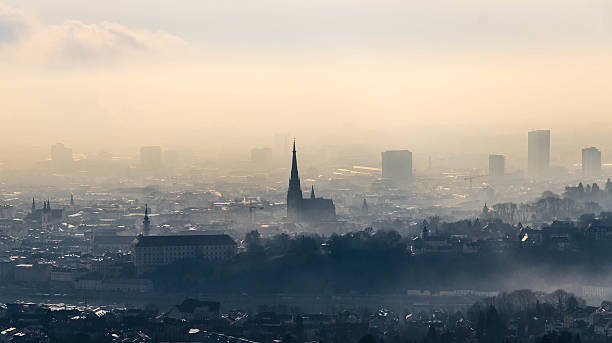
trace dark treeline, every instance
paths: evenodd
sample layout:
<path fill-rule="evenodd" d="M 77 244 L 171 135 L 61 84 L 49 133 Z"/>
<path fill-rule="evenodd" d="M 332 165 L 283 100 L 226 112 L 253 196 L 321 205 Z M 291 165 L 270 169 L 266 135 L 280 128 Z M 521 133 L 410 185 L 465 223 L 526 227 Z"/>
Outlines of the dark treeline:
<path fill-rule="evenodd" d="M 290 235 L 282 234 L 263 239 L 256 230 L 247 234 L 244 241 L 247 250 L 228 261 L 220 263 L 210 263 L 204 260 L 183 260 L 162 268 L 150 275 L 158 289 L 211 292 L 299 292 L 333 294 L 353 291 L 405 293 L 407 289 L 449 290 L 456 289 L 502 290 L 545 285 L 574 283 L 583 281 L 596 282 L 606 282 L 612 255 L 612 251 L 606 241 L 588 241 L 579 227 L 575 227 L 577 243 L 582 248 L 562 251 L 541 247 L 523 247 L 518 240 L 518 233 L 506 241 L 494 241 L 494 245 L 485 242 L 476 254 L 439 254 L 414 256 L 409 249 L 413 237 L 405 237 L 394 231 L 375 231 L 368 229 L 341 235 L 334 234 L 329 237 L 309 234 Z M 457 225 L 471 231 L 475 222 L 463 221 Z M 452 231 L 452 224 L 439 224 L 440 232 Z M 508 226 L 502 225 L 502 234 Z M 529 280 L 532 284 L 526 285 L 524 280 Z"/>
<path fill-rule="evenodd" d="M 612 182 L 609 178 L 602 190 L 597 183 L 589 184 L 585 186 L 581 183 L 576 186 L 567 186 L 561 196 L 549 191 L 544 192 L 535 202 L 518 204 L 514 203 L 500 203 L 493 206 L 494 210 L 490 215 L 507 223 L 512 223 L 537 221 L 541 222 L 545 221 L 562 220 L 569 218 L 577 218 L 581 215 L 589 213 L 599 213 L 603 211 L 612 211 Z"/>
<path fill-rule="evenodd" d="M 428 326 L 426 330 L 415 330 L 415 325 L 420 321 L 427 317 L 424 313 L 415 314 L 403 324 L 396 334 L 379 337 L 374 334 L 369 334 L 361 338 L 360 343 L 404 342 L 443 343 L 460 342 L 487 343 L 516 342 L 553 343 L 608 342 L 612 340 L 604 335 L 598 335 L 589 322 L 579 315 L 583 312 L 600 311 L 606 312 L 612 305 L 609 301 L 604 301 L 599 308 L 586 306 L 585 301 L 563 290 L 557 290 L 551 293 L 537 292 L 525 289 L 499 295 L 476 302 L 465 311 L 436 311 L 427 321 Z M 560 326 L 564 321 L 567 326 Z"/>

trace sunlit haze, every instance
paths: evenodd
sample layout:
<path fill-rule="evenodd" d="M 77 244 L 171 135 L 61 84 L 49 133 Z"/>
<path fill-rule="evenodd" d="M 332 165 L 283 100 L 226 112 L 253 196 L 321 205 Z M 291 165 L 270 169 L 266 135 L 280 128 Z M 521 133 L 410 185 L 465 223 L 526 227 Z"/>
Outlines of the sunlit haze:
<path fill-rule="evenodd" d="M 612 335 L 612 0 L 0 0 L 0 342 L 55 342 L 348 343 L 611 343 Z"/>
<path fill-rule="evenodd" d="M 490 150 L 522 156 L 526 147 L 511 141 L 524 138 L 526 130 L 548 128 L 554 132 L 553 146 L 564 163 L 577 162 L 578 153 L 571 155 L 574 145 L 595 145 L 612 148 L 608 134 L 612 69 L 612 5 L 606 1 L 457 1 L 311 1 L 303 3 L 270 0 L 209 2 L 195 1 L 84 1 L 4 0 L 0 5 L 0 59 L 3 129 L 19 134 L 1 136 L 4 151 L 15 147 L 45 147 L 60 140 L 82 153 L 96 153 L 101 150 L 135 150 L 143 143 L 173 148 L 198 147 L 204 150 L 236 153 L 263 144 L 274 132 L 287 132 L 313 144 L 372 144 L 375 150 L 397 145 L 427 153 L 461 151 L 486 154 Z"/>

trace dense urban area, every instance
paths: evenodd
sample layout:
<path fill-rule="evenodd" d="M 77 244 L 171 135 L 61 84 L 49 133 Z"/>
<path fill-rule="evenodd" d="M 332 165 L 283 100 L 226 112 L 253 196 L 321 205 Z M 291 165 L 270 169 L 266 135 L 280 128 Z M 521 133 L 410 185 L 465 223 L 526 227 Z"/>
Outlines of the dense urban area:
<path fill-rule="evenodd" d="M 318 164 L 310 158 L 306 168 L 301 167 L 299 144 L 284 135 L 276 135 L 277 148 L 254 148 L 249 160 L 204 167 L 194 155 L 144 146 L 137 160 L 106 154 L 82 157 L 60 143 L 52 146 L 49 160 L 41 161 L 40 170 L 23 173 L 4 167 L 0 219 L 0 342 L 509 342 L 608 342 L 612 334 L 612 281 L 609 271 L 612 264 L 612 186 L 598 148 L 584 148 L 581 168 L 572 170 L 550 167 L 550 131 L 529 132 L 528 172 L 506 170 L 504 155 L 490 155 L 488 170 L 460 169 L 431 165 L 415 174 L 410 150 L 383 151 L 378 164 L 360 163 L 356 157 Z"/>

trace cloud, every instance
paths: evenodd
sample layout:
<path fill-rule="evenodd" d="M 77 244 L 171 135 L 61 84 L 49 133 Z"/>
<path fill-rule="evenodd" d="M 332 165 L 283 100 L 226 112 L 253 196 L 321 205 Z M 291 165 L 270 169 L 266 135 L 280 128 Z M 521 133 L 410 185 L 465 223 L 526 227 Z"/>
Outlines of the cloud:
<path fill-rule="evenodd" d="M 104 65 L 131 59 L 138 60 L 178 54 L 190 49 L 190 45 L 180 38 L 164 31 L 157 31 L 132 29 L 116 23 L 104 22 L 96 24 L 88 24 L 78 20 L 68 20 L 56 25 L 43 25 L 23 11 L 8 7 L 0 3 L 0 48 L 5 56 L 13 62 L 20 65 L 66 68 Z"/>
<path fill-rule="evenodd" d="M 23 11 L 9 7 L 1 3 L 0 4 L 0 45 L 17 41 L 30 32 L 35 25 L 35 21 Z"/>

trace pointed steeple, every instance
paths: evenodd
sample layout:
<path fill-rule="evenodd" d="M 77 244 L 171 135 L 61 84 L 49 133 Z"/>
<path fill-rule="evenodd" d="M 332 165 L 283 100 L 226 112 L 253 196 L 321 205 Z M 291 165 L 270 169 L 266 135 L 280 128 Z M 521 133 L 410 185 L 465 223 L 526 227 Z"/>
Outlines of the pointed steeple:
<path fill-rule="evenodd" d="M 311 192 L 310 197 L 311 199 L 315 199 L 315 195 L 314 186 L 313 184 L 311 187 Z"/>
<path fill-rule="evenodd" d="M 292 153 L 292 167 L 290 177 L 291 180 L 297 180 L 298 183 L 299 181 L 298 168 L 297 162 L 296 151 L 296 143 L 294 138 Z"/>
<path fill-rule="evenodd" d="M 299 209 L 303 200 L 303 196 L 298 172 L 297 158 L 296 153 L 295 140 L 294 138 L 292 153 L 292 164 L 289 182 L 289 186 L 287 194 L 287 215 L 288 219 L 292 222 L 296 222 L 299 218 Z"/>
<path fill-rule="evenodd" d="M 34 197 L 32 199 L 32 203 L 31 210 L 33 213 L 36 209 L 36 206 Z"/>
<path fill-rule="evenodd" d="M 71 192 L 70 199 L 70 206 L 73 207 L 74 205 L 74 198 L 72 193 Z"/>
<path fill-rule="evenodd" d="M 364 214 L 368 213 L 368 205 L 366 200 L 364 197 L 361 210 Z"/>
<path fill-rule="evenodd" d="M 50 200 L 48 198 L 47 203 L 47 209 L 50 210 L 51 210 L 50 204 Z"/>
<path fill-rule="evenodd" d="M 143 222 L 143 235 L 146 236 L 149 234 L 150 230 L 150 220 L 148 214 L 149 213 L 147 204 L 145 204 L 145 210 Z"/>

